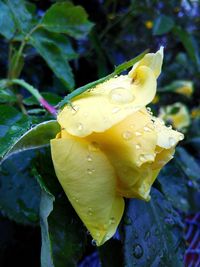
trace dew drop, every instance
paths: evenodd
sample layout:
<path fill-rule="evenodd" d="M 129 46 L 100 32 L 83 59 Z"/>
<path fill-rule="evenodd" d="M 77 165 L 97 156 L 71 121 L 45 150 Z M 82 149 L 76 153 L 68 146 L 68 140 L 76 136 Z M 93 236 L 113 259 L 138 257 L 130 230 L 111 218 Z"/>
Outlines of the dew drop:
<path fill-rule="evenodd" d="M 146 241 L 148 240 L 150 236 L 150 232 L 148 231 L 146 231 L 144 238 L 145 242 Z"/>
<path fill-rule="evenodd" d="M 92 213 L 92 208 L 89 208 L 88 211 L 88 215 L 91 216 L 92 216 L 93 212 Z"/>
<path fill-rule="evenodd" d="M 184 139 L 184 135 L 182 134 L 180 134 L 179 139 L 179 141 L 182 141 Z"/>
<path fill-rule="evenodd" d="M 137 136 L 141 136 L 142 134 L 140 132 L 136 131 L 135 134 Z"/>
<path fill-rule="evenodd" d="M 78 130 L 81 131 L 83 130 L 83 126 L 82 123 L 79 123 L 78 126 Z"/>
<path fill-rule="evenodd" d="M 132 139 L 133 135 L 133 133 L 129 131 L 126 131 L 122 133 L 122 135 L 123 139 L 128 140 Z"/>
<path fill-rule="evenodd" d="M 97 246 L 97 242 L 94 238 L 91 242 L 91 243 L 93 246 Z"/>
<path fill-rule="evenodd" d="M 94 141 L 90 143 L 89 147 L 89 151 L 94 152 L 99 150 L 99 144 L 96 142 Z"/>
<path fill-rule="evenodd" d="M 145 132 L 151 132 L 151 129 L 149 127 L 145 126 L 144 129 Z"/>
<path fill-rule="evenodd" d="M 93 169 L 87 169 L 87 173 L 90 175 L 91 175 L 96 171 Z"/>
<path fill-rule="evenodd" d="M 90 162 L 92 161 L 92 159 L 91 155 L 88 155 L 87 157 L 87 161 Z"/>
<path fill-rule="evenodd" d="M 125 104 L 132 102 L 135 98 L 133 94 L 129 91 L 126 89 L 122 87 L 117 87 L 119 88 L 116 88 L 112 90 L 111 91 L 109 95 L 110 100 L 112 103 Z"/>
<path fill-rule="evenodd" d="M 119 112 L 120 110 L 120 108 L 118 107 L 114 107 L 112 110 L 113 115 L 114 114 Z"/>
<path fill-rule="evenodd" d="M 124 224 L 127 225 L 131 225 L 132 223 L 132 219 L 128 216 L 127 215 L 124 219 Z"/>
<path fill-rule="evenodd" d="M 170 146 L 174 146 L 176 144 L 176 140 L 172 137 L 169 137 L 169 142 Z"/>
<path fill-rule="evenodd" d="M 143 162 L 144 160 L 145 162 L 145 157 L 142 153 L 139 157 L 139 160 Z"/>
<path fill-rule="evenodd" d="M 173 226 L 174 225 L 174 221 L 172 217 L 166 217 L 164 220 L 167 225 Z"/>
<path fill-rule="evenodd" d="M 109 224 L 115 224 L 115 220 L 116 221 L 114 217 L 111 217 L 109 220 Z"/>
<path fill-rule="evenodd" d="M 143 249 L 141 245 L 137 244 L 133 246 L 133 256 L 138 259 L 142 257 L 143 255 Z"/>
<path fill-rule="evenodd" d="M 141 145 L 140 144 L 136 144 L 135 146 L 138 151 L 141 147 Z"/>

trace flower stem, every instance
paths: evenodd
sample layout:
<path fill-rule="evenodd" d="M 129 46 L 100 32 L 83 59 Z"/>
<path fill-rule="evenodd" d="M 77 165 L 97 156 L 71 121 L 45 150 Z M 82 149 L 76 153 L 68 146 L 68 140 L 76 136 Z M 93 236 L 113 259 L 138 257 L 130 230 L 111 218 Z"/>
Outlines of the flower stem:
<path fill-rule="evenodd" d="M 50 114 L 55 115 L 56 115 L 57 111 L 54 107 L 49 104 L 42 96 L 37 89 L 23 80 L 21 79 L 11 79 L 13 80 L 8 80 L 8 82 L 10 85 L 15 84 L 19 85 L 23 87 L 33 95 L 37 100 Z"/>

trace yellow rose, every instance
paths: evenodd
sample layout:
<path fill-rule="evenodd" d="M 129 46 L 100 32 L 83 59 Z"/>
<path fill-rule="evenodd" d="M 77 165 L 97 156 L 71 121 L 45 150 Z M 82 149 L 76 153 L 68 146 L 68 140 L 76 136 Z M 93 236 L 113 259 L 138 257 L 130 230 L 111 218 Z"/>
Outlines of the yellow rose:
<path fill-rule="evenodd" d="M 187 108 L 184 104 L 178 102 L 171 105 L 165 106 L 167 107 L 162 107 L 159 112 L 159 117 L 165 121 L 167 122 L 168 121 L 172 124 L 175 129 L 185 131 L 186 129 L 190 124 L 190 116 L 189 112 Z"/>
<path fill-rule="evenodd" d="M 62 129 L 55 139 L 51 140 L 51 149 L 53 162 L 57 176 L 69 200 L 83 222 L 90 232 L 97 245 L 101 245 L 113 236 L 122 217 L 124 209 L 124 198 L 137 198 L 149 200 L 150 189 L 161 168 L 171 159 L 177 142 L 183 139 L 183 135 L 165 126 L 162 120 L 152 116 L 151 112 L 145 106 L 152 101 L 156 92 L 156 80 L 160 73 L 163 57 L 163 47 L 156 54 L 151 53 L 135 64 L 128 75 L 123 75 L 113 78 L 74 98 L 72 102 L 72 107 L 67 105 L 59 114 L 57 119 Z"/>

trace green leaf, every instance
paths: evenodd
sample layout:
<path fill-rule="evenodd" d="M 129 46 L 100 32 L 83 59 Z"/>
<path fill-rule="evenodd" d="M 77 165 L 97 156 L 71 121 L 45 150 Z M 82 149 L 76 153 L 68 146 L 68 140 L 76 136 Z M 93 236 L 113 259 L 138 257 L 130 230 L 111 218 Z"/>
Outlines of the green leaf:
<path fill-rule="evenodd" d="M 171 17 L 164 15 L 160 15 L 154 22 L 153 31 L 153 35 L 160 35 L 165 34 L 171 31 L 174 26 L 174 21 Z"/>
<path fill-rule="evenodd" d="M 184 47 L 192 61 L 196 63 L 196 64 L 200 69 L 200 57 L 199 52 L 198 45 L 196 41 L 192 35 L 180 27 L 179 26 L 175 26 L 173 30 L 174 35 L 177 36 L 182 43 Z"/>
<path fill-rule="evenodd" d="M 23 0 L 6 0 L 8 6 L 12 15 L 16 27 L 18 31 L 25 33 L 29 32 L 33 26 L 32 15 L 28 10 L 26 6 L 26 2 Z"/>
<path fill-rule="evenodd" d="M 53 209 L 53 203 L 55 199 L 53 195 L 50 193 L 46 191 L 42 190 L 41 196 L 40 207 L 40 223 L 42 239 L 41 254 L 41 267 L 46 267 L 46 266 L 50 267 L 54 267 L 51 250 L 52 252 L 51 242 L 49 233 L 48 218 Z"/>
<path fill-rule="evenodd" d="M 57 105 L 59 101 L 61 101 L 62 98 L 56 94 L 47 92 L 43 93 L 40 94 L 44 97 L 44 98 L 49 104 L 55 106 L 53 105 Z M 31 96 L 29 97 L 28 97 L 24 99 L 23 98 L 23 103 L 28 106 L 35 105 L 39 105 L 39 104 L 35 97 Z"/>
<path fill-rule="evenodd" d="M 39 220 L 39 209 L 40 195 L 41 191 L 39 186 L 37 182 L 34 178 L 33 174 L 31 174 L 31 168 L 35 155 L 35 151 L 27 151 L 22 153 L 13 155 L 2 163 L 0 171 L 0 204 L 1 212 L 8 217 L 13 220 L 19 223 L 28 224 L 38 224 Z"/>
<path fill-rule="evenodd" d="M 179 146 L 176 150 L 176 155 L 178 156 L 174 159 L 179 167 L 182 171 L 188 178 L 188 181 L 190 181 L 194 188 L 195 186 L 197 190 L 200 190 L 200 176 L 199 178 L 200 171 L 200 167 L 199 165 L 193 156 L 188 153 L 184 148 L 180 147 Z"/>
<path fill-rule="evenodd" d="M 30 37 L 29 43 L 36 48 L 37 52 L 42 56 L 48 65 L 58 78 L 63 82 L 66 87 L 72 89 L 74 86 L 74 80 L 70 65 L 69 66 L 68 59 L 72 59 L 73 50 L 72 50 L 68 40 L 64 37 L 59 37 L 56 41 L 56 38 L 52 39 L 52 36 L 47 34 L 45 31 L 40 31 L 33 32 L 35 33 Z"/>
<path fill-rule="evenodd" d="M 14 22 L 12 14 L 8 6 L 2 1 L 0 1 L 0 34 L 1 34 L 8 39 L 11 39 L 15 33 L 16 31 L 15 22 Z"/>
<path fill-rule="evenodd" d="M 177 267 L 183 267 L 183 255 L 184 251 L 183 232 L 182 226 L 179 215 L 173 209 L 168 201 L 163 196 L 160 192 L 153 188 L 152 187 L 151 195 L 152 199 L 148 202 L 134 199 L 129 201 L 129 204 L 125 215 L 124 238 L 124 254 L 125 264 L 127 267 L 138 266 L 152 266 L 166 267 L 164 266 Z"/>
<path fill-rule="evenodd" d="M 174 159 L 162 169 L 158 177 L 158 180 L 161 186 L 161 189 L 165 196 L 171 203 L 174 207 L 182 211 L 187 212 L 188 212 L 190 208 L 189 199 L 189 195 L 188 180 L 187 178 L 177 165 L 175 159 Z"/>
<path fill-rule="evenodd" d="M 17 98 L 15 94 L 13 94 L 13 92 L 11 90 L 7 89 L 3 89 L 1 90 L 0 88 L 0 103 L 10 103 L 17 102 Z"/>
<path fill-rule="evenodd" d="M 26 116 L 19 112 L 14 108 L 10 106 L 0 105 L 0 144 L 1 142 L 0 151 L 0 159 L 9 151 L 20 137 L 30 128 L 31 122 L 28 116 Z"/>
<path fill-rule="evenodd" d="M 40 185 L 42 190 L 40 208 L 40 219 L 42 234 L 42 244 L 41 259 L 42 267 L 67 267 L 65 266 L 73 267 L 77 267 L 77 263 L 81 257 L 84 251 L 86 239 L 86 230 L 81 221 L 69 202 L 56 176 L 51 158 L 51 155 L 49 147 L 48 148 L 42 149 L 38 155 L 34 163 L 35 164 L 34 175 Z"/>
<path fill-rule="evenodd" d="M 60 3 L 56 3 L 49 8 L 42 19 L 41 23 L 44 27 L 50 31 L 60 33 L 65 33 L 75 38 L 82 38 L 86 36 L 91 29 L 93 25 L 93 23 L 89 22 L 87 14 L 82 6 L 74 6 L 72 3 L 68 2 L 62 2 Z"/>
<path fill-rule="evenodd" d="M 15 153 L 30 149 L 40 148 L 45 146 L 49 146 L 50 142 L 51 139 L 55 138 L 56 134 L 60 131 L 60 127 L 57 122 L 57 121 L 52 120 L 52 121 L 43 122 L 39 124 L 32 128 L 28 131 L 16 141 L 6 155 L 6 157 L 7 157 L 13 153 Z"/>

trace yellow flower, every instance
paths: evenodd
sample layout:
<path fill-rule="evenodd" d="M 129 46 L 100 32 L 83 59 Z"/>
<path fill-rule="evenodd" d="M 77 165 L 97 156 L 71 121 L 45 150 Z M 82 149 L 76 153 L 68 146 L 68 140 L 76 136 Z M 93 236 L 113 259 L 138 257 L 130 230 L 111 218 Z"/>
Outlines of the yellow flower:
<path fill-rule="evenodd" d="M 147 29 L 152 29 L 153 25 L 153 22 L 150 20 L 149 20 L 145 22 L 145 25 Z"/>
<path fill-rule="evenodd" d="M 186 96 L 189 97 L 192 95 L 193 91 L 193 83 L 190 81 L 180 81 L 179 84 L 180 82 L 180 86 L 175 89 L 175 92 Z"/>
<path fill-rule="evenodd" d="M 198 118 L 200 117 L 200 107 L 196 107 L 198 108 L 193 108 L 191 112 L 191 116 L 193 119 Z"/>
<path fill-rule="evenodd" d="M 101 245 L 113 236 L 122 217 L 124 209 L 124 197 L 150 200 L 150 189 L 160 170 L 172 157 L 176 144 L 183 139 L 183 135 L 165 126 L 162 120 L 154 117 L 146 106 L 154 98 L 156 91 L 156 80 L 160 73 L 163 57 L 163 47 L 156 53 L 147 54 L 144 58 L 134 65 L 128 75 L 123 75 L 113 78 L 74 98 L 71 106 L 66 106 L 59 114 L 57 119 L 62 129 L 55 139 L 51 140 L 51 149 L 53 162 L 57 176 L 70 202 L 90 232 L 97 245 Z"/>
<path fill-rule="evenodd" d="M 174 103 L 176 104 L 166 106 L 166 107 L 160 109 L 160 112 L 159 117 L 166 121 L 170 121 L 168 122 L 172 123 L 173 127 L 179 130 L 180 130 L 184 131 L 186 127 L 188 127 L 190 124 L 190 116 L 187 108 L 184 104 L 180 103 Z"/>

